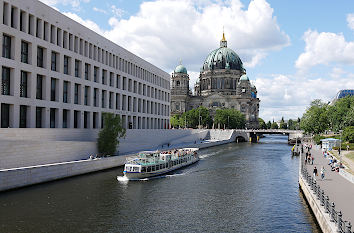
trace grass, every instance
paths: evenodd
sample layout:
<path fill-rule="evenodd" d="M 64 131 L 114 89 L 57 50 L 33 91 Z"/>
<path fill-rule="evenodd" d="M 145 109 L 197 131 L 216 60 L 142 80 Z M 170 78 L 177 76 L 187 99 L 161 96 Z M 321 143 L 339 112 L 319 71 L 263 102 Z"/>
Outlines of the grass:
<path fill-rule="evenodd" d="M 354 168 L 350 167 L 348 163 L 344 161 L 341 162 L 348 168 L 347 171 L 353 175 L 354 175 L 354 171 L 351 169 L 354 169 Z M 340 158 L 339 154 L 337 150 L 333 150 L 329 152 L 338 160 L 340 160 Z M 354 151 L 352 151 L 350 152 L 344 156 L 347 158 L 348 158 L 354 162 Z"/>

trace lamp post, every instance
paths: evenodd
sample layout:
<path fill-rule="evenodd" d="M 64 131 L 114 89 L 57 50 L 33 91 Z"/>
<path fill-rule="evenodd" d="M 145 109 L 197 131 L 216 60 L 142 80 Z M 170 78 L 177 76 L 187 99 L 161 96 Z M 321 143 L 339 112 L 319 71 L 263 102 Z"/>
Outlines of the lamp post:
<path fill-rule="evenodd" d="M 198 109 L 199 111 L 198 110 L 199 114 L 199 123 L 198 127 L 200 130 L 200 117 L 201 119 L 200 112 L 200 108 Z"/>
<path fill-rule="evenodd" d="M 229 115 L 228 118 L 228 129 L 230 129 L 229 122 Z"/>
<path fill-rule="evenodd" d="M 341 139 L 343 130 L 339 130 L 340 134 L 340 141 L 339 154 L 341 162 L 342 163 L 341 149 L 341 145 L 342 143 Z"/>

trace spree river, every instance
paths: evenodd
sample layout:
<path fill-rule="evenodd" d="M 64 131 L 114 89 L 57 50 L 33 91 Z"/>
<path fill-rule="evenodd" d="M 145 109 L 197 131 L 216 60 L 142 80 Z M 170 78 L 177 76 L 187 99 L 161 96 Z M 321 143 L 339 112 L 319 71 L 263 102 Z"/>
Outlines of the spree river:
<path fill-rule="evenodd" d="M 202 150 L 200 152 L 201 160 L 197 163 L 163 177 L 142 181 L 121 182 L 116 180 L 117 175 L 122 175 L 122 168 L 115 169 L 33 186 L 0 194 L 0 232 L 191 232 L 321 232 L 298 187 L 298 157 L 291 157 L 290 148 L 287 144 L 287 136 L 266 136 L 258 144 L 242 143 L 234 143 Z"/>

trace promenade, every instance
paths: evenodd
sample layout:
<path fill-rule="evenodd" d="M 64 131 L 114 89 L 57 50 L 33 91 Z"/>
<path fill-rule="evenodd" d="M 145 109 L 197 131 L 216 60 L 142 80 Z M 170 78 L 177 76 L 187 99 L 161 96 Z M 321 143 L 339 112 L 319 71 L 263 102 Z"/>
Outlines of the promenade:
<path fill-rule="evenodd" d="M 330 165 L 328 165 L 329 161 L 328 157 L 324 158 L 322 150 L 314 145 L 312 145 L 311 154 L 314 158 L 314 165 L 307 164 L 306 166 L 309 173 L 313 175 L 313 170 L 316 165 L 318 171 L 318 175 L 316 178 L 317 182 L 324 191 L 326 196 L 327 194 L 330 200 L 330 202 L 335 202 L 335 209 L 342 212 L 343 216 L 343 220 L 350 221 L 353 225 L 354 221 L 354 184 L 349 181 L 340 175 L 338 172 L 332 171 Z M 320 172 L 323 165 L 325 169 L 325 177 L 322 181 Z M 303 159 L 305 156 L 305 147 L 304 149 Z"/>

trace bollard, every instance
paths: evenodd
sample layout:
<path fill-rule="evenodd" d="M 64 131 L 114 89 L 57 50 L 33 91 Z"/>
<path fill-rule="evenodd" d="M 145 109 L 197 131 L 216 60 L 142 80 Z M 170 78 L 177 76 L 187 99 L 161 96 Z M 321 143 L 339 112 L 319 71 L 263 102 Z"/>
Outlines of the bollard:
<path fill-rule="evenodd" d="M 324 201 L 325 203 L 324 198 L 324 192 L 322 189 L 321 196 L 321 200 L 320 198 L 321 202 L 321 206 L 324 206 Z"/>
<path fill-rule="evenodd" d="M 352 233 L 351 230 L 351 224 L 349 221 L 347 225 L 346 223 L 346 226 L 345 233 Z"/>
<path fill-rule="evenodd" d="M 320 200 L 321 194 L 321 190 L 319 185 L 318 184 L 317 195 L 317 199 Z"/>
<path fill-rule="evenodd" d="M 329 198 L 330 197 L 326 196 L 325 205 L 325 213 L 329 213 Z"/>
<path fill-rule="evenodd" d="M 342 214 L 340 210 L 337 215 L 337 231 L 339 232 L 343 232 L 341 231 L 342 229 Z"/>
<path fill-rule="evenodd" d="M 335 215 L 334 217 L 335 213 L 335 206 L 334 202 L 332 202 L 330 212 L 330 221 L 333 222 L 335 221 L 335 217 L 334 219 Z"/>

